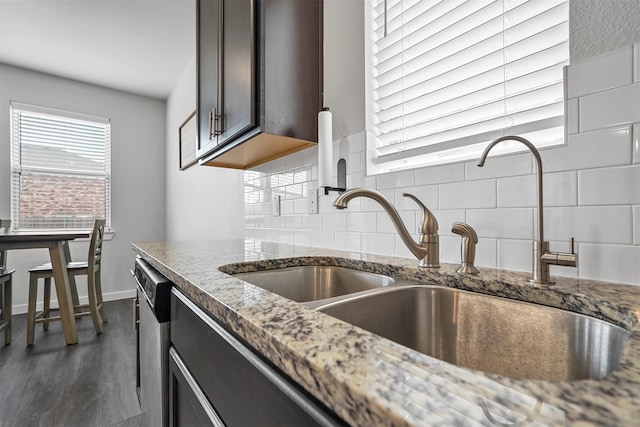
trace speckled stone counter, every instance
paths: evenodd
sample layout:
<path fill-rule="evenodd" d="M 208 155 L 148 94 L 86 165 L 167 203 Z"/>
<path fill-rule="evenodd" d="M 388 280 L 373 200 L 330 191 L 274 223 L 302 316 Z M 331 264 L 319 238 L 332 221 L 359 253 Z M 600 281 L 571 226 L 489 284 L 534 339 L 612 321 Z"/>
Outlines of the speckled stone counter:
<path fill-rule="evenodd" d="M 232 330 L 350 424 L 359 426 L 474 425 L 567 425 L 638 426 L 640 420 L 640 287 L 582 280 L 557 278 L 554 285 L 534 287 L 527 282 L 528 274 L 485 269 L 477 276 L 461 276 L 455 272 L 456 265 L 444 265 L 438 270 L 417 268 L 415 260 L 311 248 L 240 239 L 227 241 L 135 243 L 132 249 L 179 286 L 184 293 Z M 609 321 L 629 330 L 632 334 L 618 369 L 604 379 L 567 382 L 552 382 L 514 379 L 461 368 L 422 354 L 276 295 L 227 274 L 291 265 L 335 265 L 380 273 L 561 308 Z"/>

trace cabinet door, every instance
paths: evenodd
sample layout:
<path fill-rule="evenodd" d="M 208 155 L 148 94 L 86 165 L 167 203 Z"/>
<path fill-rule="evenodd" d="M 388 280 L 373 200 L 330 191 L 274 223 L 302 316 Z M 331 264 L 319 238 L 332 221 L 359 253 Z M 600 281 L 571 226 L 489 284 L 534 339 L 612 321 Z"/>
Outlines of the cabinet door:
<path fill-rule="evenodd" d="M 256 12 L 257 4 L 256 0 L 223 0 L 222 22 L 223 32 L 220 55 L 221 59 L 221 85 L 219 89 L 222 103 L 219 145 L 238 137 L 256 125 L 256 27 Z"/>
<path fill-rule="evenodd" d="M 222 29 L 220 25 L 222 5 L 222 0 L 199 0 L 197 4 L 196 22 L 197 30 L 197 87 L 198 154 L 198 158 L 213 148 L 217 143 L 218 138 L 216 132 L 216 115 L 220 108 L 220 101 L 219 85 L 220 75 L 219 71 L 220 63 L 219 55 Z"/>
<path fill-rule="evenodd" d="M 171 347 L 169 357 L 169 396 L 170 405 L 169 427 L 224 427 L 224 424 L 201 390 L 197 383 L 188 370 L 174 348 Z"/>

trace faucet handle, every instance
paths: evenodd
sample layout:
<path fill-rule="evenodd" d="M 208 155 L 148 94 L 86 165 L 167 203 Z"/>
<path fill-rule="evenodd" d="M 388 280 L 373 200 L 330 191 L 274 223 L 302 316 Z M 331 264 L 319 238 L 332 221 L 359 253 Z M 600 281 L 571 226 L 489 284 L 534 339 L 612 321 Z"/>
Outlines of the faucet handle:
<path fill-rule="evenodd" d="M 435 217 L 432 213 L 417 197 L 411 194 L 407 193 L 403 193 L 402 195 L 411 199 L 415 201 L 419 206 L 422 209 L 423 215 L 421 226 L 419 228 L 419 232 L 424 235 L 437 235 L 438 229 L 438 225 L 437 221 Z"/>

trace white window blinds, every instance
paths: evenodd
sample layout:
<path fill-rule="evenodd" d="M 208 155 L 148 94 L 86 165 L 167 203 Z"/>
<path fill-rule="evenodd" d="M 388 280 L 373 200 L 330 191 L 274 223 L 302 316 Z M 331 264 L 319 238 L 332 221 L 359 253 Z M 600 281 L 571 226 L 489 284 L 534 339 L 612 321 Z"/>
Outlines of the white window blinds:
<path fill-rule="evenodd" d="M 110 124 L 108 119 L 11 102 L 11 120 L 12 219 L 15 230 L 54 230 L 91 229 L 95 218 L 105 218 L 110 229 Z"/>
<path fill-rule="evenodd" d="M 539 147 L 564 141 L 564 105 L 563 66 L 568 63 L 568 0 L 366 0 L 367 86 L 367 137 L 370 156 L 368 163 L 373 173 L 478 157 L 483 147 L 494 138 L 506 134 L 526 136 Z"/>

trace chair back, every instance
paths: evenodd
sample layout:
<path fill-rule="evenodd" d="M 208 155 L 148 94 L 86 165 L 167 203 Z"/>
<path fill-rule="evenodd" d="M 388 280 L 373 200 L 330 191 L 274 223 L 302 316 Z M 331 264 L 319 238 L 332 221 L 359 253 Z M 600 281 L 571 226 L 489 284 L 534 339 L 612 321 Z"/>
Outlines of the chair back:
<path fill-rule="evenodd" d="M 97 272 L 100 268 L 102 252 L 102 246 L 104 234 L 104 229 L 106 221 L 103 219 L 95 219 L 94 226 L 91 234 L 90 241 L 88 257 L 88 267 L 90 271 Z"/>
<path fill-rule="evenodd" d="M 0 234 L 8 234 L 11 226 L 11 219 L 0 219 Z M 7 268 L 7 251 L 3 250 L 0 250 L 0 273 L 4 272 Z"/>

